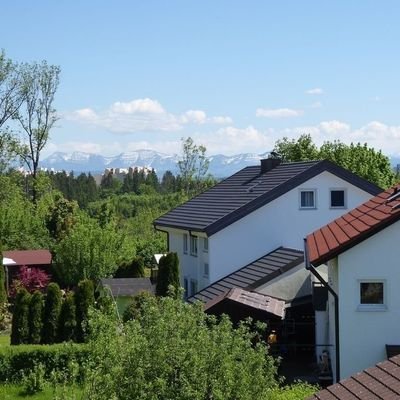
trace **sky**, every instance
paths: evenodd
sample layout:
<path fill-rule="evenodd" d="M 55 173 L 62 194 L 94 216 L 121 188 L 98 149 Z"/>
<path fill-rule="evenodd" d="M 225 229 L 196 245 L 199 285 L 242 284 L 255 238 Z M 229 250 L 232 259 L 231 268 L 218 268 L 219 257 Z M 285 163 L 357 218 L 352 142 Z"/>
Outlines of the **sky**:
<path fill-rule="evenodd" d="M 271 1 L 267 0 L 157 0 L 95 0 L 12 0 L 1 5 L 0 46 L 12 60 L 20 62 L 46 61 L 62 68 L 55 103 L 59 118 L 43 153 L 44 158 L 56 151 L 65 152 L 81 151 L 109 156 L 140 149 L 151 149 L 170 154 L 180 152 L 181 138 L 192 137 L 196 143 L 205 145 L 209 154 L 263 153 L 272 149 L 276 140 L 286 137 L 298 138 L 300 134 L 309 133 L 317 144 L 338 139 L 346 143 L 364 142 L 390 156 L 400 156 L 400 44 L 400 1 L 340 0 L 290 0 Z"/>

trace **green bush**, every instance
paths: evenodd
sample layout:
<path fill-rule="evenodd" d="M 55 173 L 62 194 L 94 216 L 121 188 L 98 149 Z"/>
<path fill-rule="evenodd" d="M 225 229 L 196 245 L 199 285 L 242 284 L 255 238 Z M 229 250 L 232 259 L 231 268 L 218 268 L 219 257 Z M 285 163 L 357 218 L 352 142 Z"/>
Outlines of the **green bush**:
<path fill-rule="evenodd" d="M 29 323 L 28 319 L 29 315 L 29 311 L 30 295 L 24 287 L 18 290 L 15 300 L 12 321 L 11 340 L 11 344 L 15 345 L 27 343 L 29 342 Z"/>
<path fill-rule="evenodd" d="M 29 374 L 24 376 L 22 380 L 24 394 L 28 395 L 32 395 L 43 391 L 46 385 L 45 374 L 45 367 L 41 364 L 36 364 L 34 368 Z"/>
<path fill-rule="evenodd" d="M 140 317 L 143 309 L 143 306 L 150 301 L 150 299 L 155 297 L 150 293 L 145 291 L 140 293 L 135 296 L 133 296 L 132 301 L 125 310 L 123 314 L 123 321 L 126 322 L 137 318 Z"/>
<path fill-rule="evenodd" d="M 137 257 L 134 259 L 129 263 L 125 263 L 120 266 L 114 275 L 115 278 L 138 278 L 143 277 L 145 276 L 144 261 L 142 257 Z"/>
<path fill-rule="evenodd" d="M 74 341 L 75 337 L 76 325 L 76 314 L 75 297 L 73 292 L 69 292 L 66 296 L 62 305 L 61 310 L 60 316 L 59 337 L 59 341 Z"/>
<path fill-rule="evenodd" d="M 93 284 L 91 280 L 82 280 L 78 285 L 75 296 L 76 308 L 76 322 L 77 326 L 76 333 L 76 337 L 78 342 L 85 342 L 87 339 L 87 324 L 88 318 L 89 308 L 94 305 L 94 288 Z"/>
<path fill-rule="evenodd" d="M 41 292 L 35 291 L 31 297 L 29 307 L 29 343 L 34 344 L 38 344 L 41 342 L 41 338 L 43 325 L 43 296 Z"/>
<path fill-rule="evenodd" d="M 50 283 L 47 289 L 47 293 L 45 301 L 43 324 L 42 342 L 45 344 L 51 344 L 56 342 L 58 338 L 59 322 L 59 318 L 61 309 L 62 299 L 61 291 L 57 283 Z"/>
<path fill-rule="evenodd" d="M 45 345 L 24 345 L 0 348 L 0 382 L 14 382 L 19 383 L 26 377 L 35 372 L 35 367 L 37 370 L 37 365 L 41 365 L 44 369 L 46 378 L 55 374 L 64 377 L 62 378 L 76 376 L 79 381 L 83 380 L 85 371 L 85 367 L 89 358 L 89 351 L 86 346 L 82 344 L 62 343 L 63 344 Z M 80 366 L 80 372 L 77 374 L 70 370 L 76 368 L 76 364 Z"/>
<path fill-rule="evenodd" d="M 177 292 L 180 286 L 179 273 L 179 261 L 177 253 L 169 253 L 165 256 L 161 257 L 159 264 L 159 270 L 157 279 L 156 292 L 157 296 L 167 296 L 169 291 L 169 286 L 172 285 Z"/>

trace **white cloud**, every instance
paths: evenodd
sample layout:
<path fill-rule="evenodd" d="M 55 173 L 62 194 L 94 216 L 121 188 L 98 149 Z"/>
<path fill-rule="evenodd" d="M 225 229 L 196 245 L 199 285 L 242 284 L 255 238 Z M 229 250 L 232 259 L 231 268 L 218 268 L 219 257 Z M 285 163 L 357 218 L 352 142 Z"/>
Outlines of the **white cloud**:
<path fill-rule="evenodd" d="M 303 115 L 303 111 L 301 110 L 290 109 L 288 108 L 270 109 L 262 108 L 258 108 L 256 111 L 256 116 L 258 117 L 275 118 L 286 118 L 297 117 Z"/>
<path fill-rule="evenodd" d="M 323 94 L 323 90 L 321 88 L 317 87 L 318 88 L 313 88 L 306 91 L 305 93 L 311 95 L 319 95 Z"/>
<path fill-rule="evenodd" d="M 205 124 L 228 124 L 232 123 L 231 117 L 222 116 L 208 117 L 203 110 L 189 110 L 180 115 L 167 112 L 157 100 L 146 98 L 133 100 L 129 102 L 114 102 L 108 109 L 100 111 L 96 111 L 90 108 L 84 108 L 68 113 L 62 115 L 68 120 L 79 122 L 91 126 L 108 130 L 115 133 L 130 133 L 141 132 L 164 131 L 179 131 L 186 125 L 192 124 L 196 125 Z"/>
<path fill-rule="evenodd" d="M 313 103 L 310 105 L 310 108 L 315 108 L 313 109 L 322 108 L 322 103 L 318 101 Z"/>

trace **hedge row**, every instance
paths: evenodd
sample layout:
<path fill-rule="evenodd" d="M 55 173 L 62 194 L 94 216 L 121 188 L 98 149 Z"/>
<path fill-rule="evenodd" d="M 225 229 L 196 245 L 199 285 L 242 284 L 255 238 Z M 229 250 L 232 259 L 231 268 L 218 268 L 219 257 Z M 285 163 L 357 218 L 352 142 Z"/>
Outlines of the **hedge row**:
<path fill-rule="evenodd" d="M 34 370 L 36 365 L 41 364 L 44 368 L 46 377 L 50 378 L 52 371 L 68 377 L 76 375 L 75 380 L 82 381 L 84 377 L 84 370 L 90 355 L 87 345 L 83 344 L 61 343 L 63 344 L 45 345 L 31 345 L 7 346 L 0 350 L 0 382 L 11 382 L 16 383 L 20 382 L 22 378 Z M 77 372 L 71 369 L 80 368 Z"/>

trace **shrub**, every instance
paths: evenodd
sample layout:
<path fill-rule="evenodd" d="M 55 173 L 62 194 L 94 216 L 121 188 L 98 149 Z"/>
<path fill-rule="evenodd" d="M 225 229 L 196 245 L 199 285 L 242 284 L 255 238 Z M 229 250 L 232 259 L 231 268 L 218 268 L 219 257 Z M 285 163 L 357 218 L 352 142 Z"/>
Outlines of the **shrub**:
<path fill-rule="evenodd" d="M 60 318 L 59 335 L 59 341 L 72 341 L 75 339 L 76 323 L 76 312 L 75 297 L 73 292 L 68 292 L 65 298 L 61 308 Z"/>
<path fill-rule="evenodd" d="M 143 307 L 150 299 L 155 297 L 150 293 L 145 291 L 140 293 L 132 298 L 132 301 L 125 310 L 123 314 L 123 321 L 126 322 L 137 318 L 140 317 L 143 309 Z"/>
<path fill-rule="evenodd" d="M 29 322 L 28 320 L 29 312 L 30 294 L 23 288 L 18 290 L 15 301 L 14 306 L 12 322 L 11 339 L 11 344 L 14 345 L 21 344 L 29 342 Z"/>
<path fill-rule="evenodd" d="M 58 337 L 59 318 L 60 314 L 62 300 L 61 291 L 57 283 L 51 283 L 48 285 L 44 309 L 43 326 L 42 339 L 42 343 L 49 344 L 55 343 Z"/>
<path fill-rule="evenodd" d="M 63 380 L 68 379 L 73 377 L 78 380 L 83 380 L 85 371 L 85 367 L 89 358 L 89 351 L 86 345 L 81 344 L 63 343 L 64 344 L 42 345 L 24 345 L 0 348 L 0 382 L 8 382 L 19 383 L 23 378 L 29 376 L 39 364 L 44 368 L 45 376 L 49 377 L 54 374 L 58 376 Z M 79 373 L 74 372 L 79 364 Z"/>
<path fill-rule="evenodd" d="M 32 293 L 37 290 L 44 291 L 50 281 L 50 277 L 48 273 L 39 268 L 33 267 L 22 266 L 19 270 L 14 283 L 12 287 L 11 294 L 16 292 L 20 287 L 24 287 L 28 292 Z"/>
<path fill-rule="evenodd" d="M 28 395 L 32 395 L 37 393 L 43 391 L 46 385 L 45 374 L 45 369 L 43 365 L 39 363 L 35 365 L 33 370 L 29 372 L 29 374 L 24 376 L 22 380 L 24 394 Z"/>
<path fill-rule="evenodd" d="M 0 306 L 7 302 L 7 294 L 5 284 L 5 272 L 4 267 L 1 262 L 0 265 Z M 1 252 L 0 250 L 0 257 L 2 257 Z"/>
<path fill-rule="evenodd" d="M 144 261 L 142 257 L 138 257 L 134 259 L 129 263 L 125 263 L 120 266 L 114 275 L 115 278 L 138 278 L 143 277 L 145 276 Z"/>
<path fill-rule="evenodd" d="M 177 292 L 180 286 L 179 273 L 179 262 L 178 257 L 176 253 L 169 253 L 165 256 L 161 257 L 159 264 L 159 268 L 157 280 L 156 291 L 157 296 L 167 296 L 169 290 L 169 286 L 172 285 Z"/>
<path fill-rule="evenodd" d="M 78 285 L 75 296 L 76 308 L 76 322 L 77 326 L 76 333 L 76 337 L 78 342 L 85 342 L 87 338 L 87 324 L 88 318 L 89 308 L 94 305 L 94 288 L 93 284 L 91 280 L 82 280 Z"/>
<path fill-rule="evenodd" d="M 34 344 L 38 344 L 41 342 L 41 338 L 43 326 L 43 296 L 41 292 L 35 291 L 31 297 L 29 307 L 29 343 Z"/>

